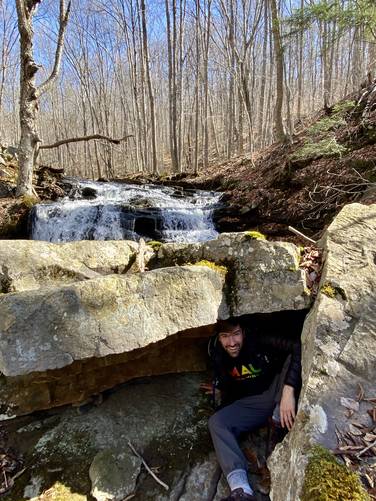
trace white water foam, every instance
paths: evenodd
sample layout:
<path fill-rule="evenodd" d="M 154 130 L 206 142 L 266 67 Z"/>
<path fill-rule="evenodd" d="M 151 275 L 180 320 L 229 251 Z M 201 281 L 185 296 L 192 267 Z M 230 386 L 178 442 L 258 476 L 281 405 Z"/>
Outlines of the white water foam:
<path fill-rule="evenodd" d="M 76 194 L 73 199 L 67 197 L 58 202 L 49 204 L 39 204 L 33 208 L 31 239 L 58 242 L 93 239 L 98 240 L 119 240 L 126 239 L 137 240 L 141 237 L 176 242 L 198 242 L 216 238 L 217 234 L 213 222 L 213 209 L 218 205 L 221 194 L 199 190 L 186 193 L 179 189 L 150 185 L 138 186 L 115 183 L 99 183 L 91 181 L 81 181 L 76 184 Z M 90 200 L 82 198 L 82 192 L 85 188 L 95 194 L 95 198 Z"/>

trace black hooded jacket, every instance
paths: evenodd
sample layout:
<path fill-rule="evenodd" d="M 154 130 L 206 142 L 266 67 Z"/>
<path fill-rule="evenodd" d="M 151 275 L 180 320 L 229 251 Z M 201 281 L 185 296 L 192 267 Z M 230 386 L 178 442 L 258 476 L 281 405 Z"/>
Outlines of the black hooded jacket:
<path fill-rule="evenodd" d="M 209 350 L 214 367 L 215 385 L 222 391 L 222 404 L 227 404 L 244 397 L 261 394 L 269 388 L 276 375 L 280 373 L 288 356 L 291 356 L 284 383 L 293 387 L 297 396 L 301 386 L 301 345 L 300 340 L 292 340 L 266 334 L 262 336 L 253 334 L 246 331 L 242 348 L 238 357 L 234 358 L 229 356 L 220 343 L 217 337 L 212 338 Z"/>

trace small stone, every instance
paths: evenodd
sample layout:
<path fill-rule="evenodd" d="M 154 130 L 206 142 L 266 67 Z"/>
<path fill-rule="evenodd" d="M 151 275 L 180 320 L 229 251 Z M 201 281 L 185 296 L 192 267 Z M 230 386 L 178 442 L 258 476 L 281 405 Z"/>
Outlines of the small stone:
<path fill-rule="evenodd" d="M 135 456 L 129 451 L 119 451 L 107 449 L 99 452 L 94 458 L 89 470 L 89 475 L 92 485 L 91 495 L 98 501 L 121 501 L 135 490 L 137 478 L 139 474 L 141 465 L 141 460 Z"/>

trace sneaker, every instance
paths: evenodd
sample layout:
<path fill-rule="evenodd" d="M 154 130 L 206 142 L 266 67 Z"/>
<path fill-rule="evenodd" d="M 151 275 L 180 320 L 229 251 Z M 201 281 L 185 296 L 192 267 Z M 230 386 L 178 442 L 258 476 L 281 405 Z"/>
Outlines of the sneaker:
<path fill-rule="evenodd" d="M 246 494 L 242 488 L 238 488 L 234 490 L 233 490 L 229 496 L 225 498 L 224 498 L 220 501 L 247 501 L 245 500 L 252 501 L 256 501 L 256 497 L 252 495 Z"/>

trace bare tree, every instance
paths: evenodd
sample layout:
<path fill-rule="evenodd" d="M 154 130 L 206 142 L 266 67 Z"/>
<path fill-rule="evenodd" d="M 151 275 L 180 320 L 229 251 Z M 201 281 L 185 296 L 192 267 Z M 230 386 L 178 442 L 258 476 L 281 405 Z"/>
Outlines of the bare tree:
<path fill-rule="evenodd" d="M 33 18 L 40 0 L 16 0 L 19 34 L 20 32 L 20 108 L 19 113 L 21 132 L 19 147 L 19 173 L 17 187 L 17 195 L 32 194 L 32 180 L 34 161 L 38 153 L 38 146 L 41 141 L 37 131 L 37 119 L 39 108 L 39 99 L 42 93 L 46 92 L 56 78 L 59 71 L 64 41 L 64 35 L 70 12 L 70 1 L 66 9 L 64 0 L 60 0 L 59 32 L 56 49 L 54 66 L 50 75 L 40 86 L 36 88 L 35 75 L 40 67 L 34 62 L 33 47 Z"/>

